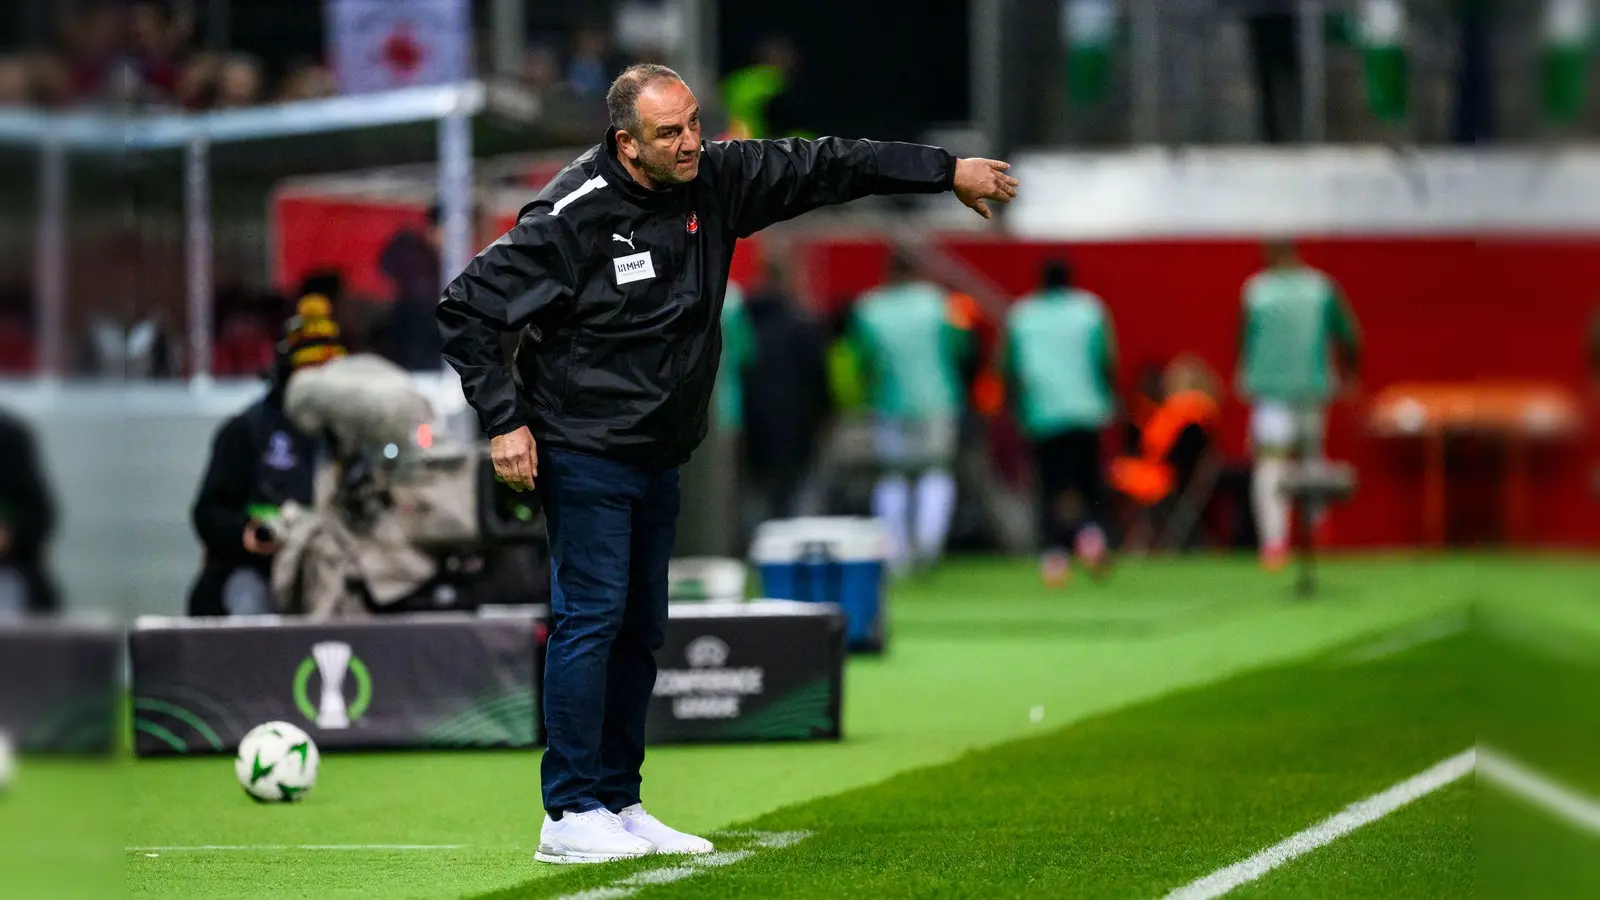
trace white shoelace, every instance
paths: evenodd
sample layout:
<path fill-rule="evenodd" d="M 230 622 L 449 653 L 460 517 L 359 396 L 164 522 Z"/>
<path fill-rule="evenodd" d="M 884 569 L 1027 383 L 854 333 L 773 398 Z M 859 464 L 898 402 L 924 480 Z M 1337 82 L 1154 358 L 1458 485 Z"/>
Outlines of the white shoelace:
<path fill-rule="evenodd" d="M 599 830 L 612 834 L 626 834 L 622 819 L 616 814 L 606 809 L 602 808 L 593 811 L 586 816 L 591 819 Z"/>
<path fill-rule="evenodd" d="M 638 807 L 630 814 L 629 818 L 650 826 L 665 827 L 657 818 L 650 814 L 641 807 Z"/>

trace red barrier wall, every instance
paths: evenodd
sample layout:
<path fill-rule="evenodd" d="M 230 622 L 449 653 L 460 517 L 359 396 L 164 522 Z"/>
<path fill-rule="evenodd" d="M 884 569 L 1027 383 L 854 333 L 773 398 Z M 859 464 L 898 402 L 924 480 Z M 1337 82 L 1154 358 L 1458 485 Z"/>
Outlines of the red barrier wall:
<path fill-rule="evenodd" d="M 1600 295 L 1600 239 L 1314 239 L 1301 245 L 1306 260 L 1332 274 L 1344 287 L 1363 329 L 1366 345 L 1360 397 L 1335 407 L 1330 417 L 1329 454 L 1356 464 L 1363 482 L 1357 497 L 1334 517 L 1334 535 L 1340 544 L 1375 546 L 1412 544 L 1421 540 L 1420 452 L 1415 447 L 1387 444 L 1365 435 L 1362 398 L 1400 381 L 1545 380 L 1578 386 L 1584 378 L 1587 329 Z M 1198 353 L 1232 384 L 1241 285 L 1261 264 L 1260 248 L 1254 241 L 1145 241 L 1121 243 L 1058 244 L 951 238 L 948 247 L 1013 295 L 1030 290 L 1043 259 L 1059 253 L 1071 258 L 1081 284 L 1104 297 L 1113 315 L 1128 379 L 1143 362 L 1163 362 L 1182 351 Z M 1583 451 L 1571 446 L 1536 455 L 1531 487 L 1530 540 L 1543 544 L 1584 544 L 1600 539 Z M 881 241 L 838 241 L 811 245 L 804 260 L 816 297 L 832 309 L 879 282 L 888 248 Z M 1493 449 L 1468 446 L 1451 455 L 1451 538 L 1468 541 L 1497 538 L 1500 524 L 1493 478 Z M 1247 410 L 1235 399 L 1225 404 L 1224 443 L 1229 453 L 1242 454 Z"/>

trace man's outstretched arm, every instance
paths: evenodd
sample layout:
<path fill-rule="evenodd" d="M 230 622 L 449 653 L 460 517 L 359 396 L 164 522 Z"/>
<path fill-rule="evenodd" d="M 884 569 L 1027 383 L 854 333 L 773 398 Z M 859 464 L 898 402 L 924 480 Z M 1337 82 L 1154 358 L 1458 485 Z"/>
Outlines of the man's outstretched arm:
<path fill-rule="evenodd" d="M 719 187 L 729 204 L 730 223 L 736 235 L 742 238 L 771 225 L 826 205 L 840 204 L 873 194 L 929 194 L 953 190 L 961 201 L 987 219 L 991 214 L 986 201 L 1007 202 L 1016 196 L 1017 180 L 1006 173 L 1007 163 L 982 159 L 957 159 L 943 149 L 924 145 L 827 137 L 814 140 L 795 139 L 712 142 L 706 148 L 718 170 Z"/>

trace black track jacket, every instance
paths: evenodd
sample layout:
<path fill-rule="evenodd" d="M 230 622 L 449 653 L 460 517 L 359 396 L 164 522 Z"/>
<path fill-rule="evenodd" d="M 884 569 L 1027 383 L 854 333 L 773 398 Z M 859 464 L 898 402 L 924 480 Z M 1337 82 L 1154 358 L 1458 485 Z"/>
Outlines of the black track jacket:
<path fill-rule="evenodd" d="M 667 467 L 685 462 L 707 433 L 707 414 L 721 349 L 720 318 L 735 241 L 815 208 L 875 194 L 934 193 L 952 189 L 956 160 L 944 150 L 920 145 L 839 139 L 705 142 L 696 179 L 666 190 L 649 190 L 633 180 L 616 158 L 615 133 L 571 163 L 521 211 L 516 226 L 479 254 L 447 288 L 437 310 L 445 359 L 460 373 L 465 394 L 488 437 L 529 425 L 536 440 L 556 447 L 651 467 Z M 499 341 L 502 332 L 520 332 L 513 363 L 508 366 Z"/>

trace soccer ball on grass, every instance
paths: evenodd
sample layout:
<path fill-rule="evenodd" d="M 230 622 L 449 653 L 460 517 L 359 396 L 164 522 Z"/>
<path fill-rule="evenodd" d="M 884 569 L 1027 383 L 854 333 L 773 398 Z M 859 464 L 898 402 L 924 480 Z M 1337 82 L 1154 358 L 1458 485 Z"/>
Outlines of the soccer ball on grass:
<path fill-rule="evenodd" d="M 315 784 L 319 762 L 319 753 L 313 741 L 302 729 L 284 722 L 270 722 L 253 728 L 240 743 L 235 768 L 239 783 L 252 798 L 264 802 L 294 802 L 303 798 Z"/>

